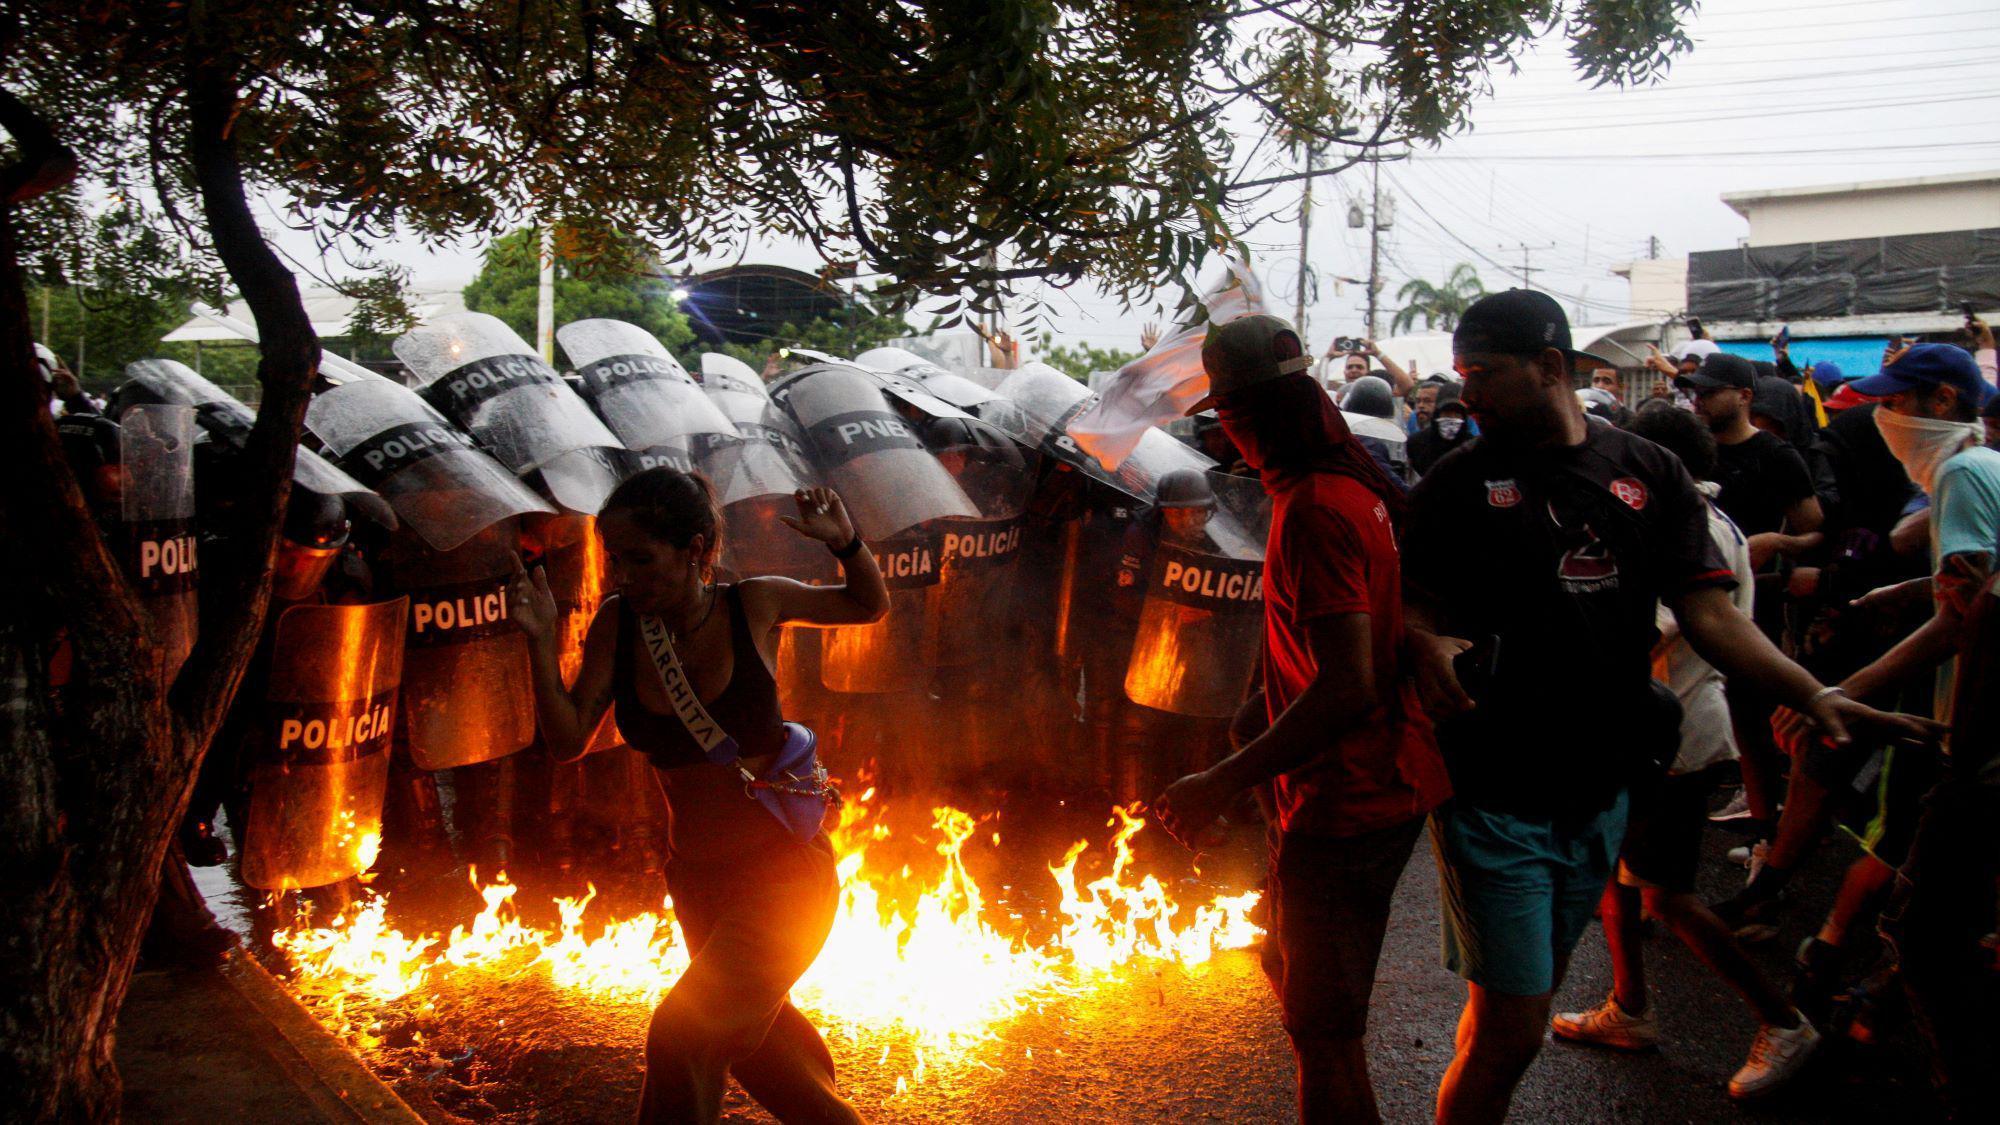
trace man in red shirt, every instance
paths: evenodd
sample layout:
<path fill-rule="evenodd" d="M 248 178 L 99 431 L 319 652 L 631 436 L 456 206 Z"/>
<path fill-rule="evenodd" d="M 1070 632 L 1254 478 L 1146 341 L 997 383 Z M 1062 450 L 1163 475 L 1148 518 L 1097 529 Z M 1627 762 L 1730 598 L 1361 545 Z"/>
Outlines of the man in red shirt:
<path fill-rule="evenodd" d="M 1448 774 L 1402 660 L 1401 574 L 1395 532 L 1403 497 L 1349 432 L 1337 409 L 1307 373 L 1303 346 L 1290 325 L 1260 314 L 1212 328 L 1202 350 L 1212 392 L 1194 410 L 1214 405 L 1231 437 L 1275 501 L 1265 563 L 1266 646 L 1262 682 L 1268 728 L 1218 765 L 1175 782 L 1155 804 L 1166 829 L 1190 847 L 1238 793 L 1253 786 L 1272 785 L 1274 845 L 1266 899 L 1271 919 L 1264 957 L 1299 1064 L 1299 1113 L 1304 1121 L 1378 1121 L 1363 1045 L 1368 1006 L 1393 892 L 1431 810 L 1450 796 Z"/>

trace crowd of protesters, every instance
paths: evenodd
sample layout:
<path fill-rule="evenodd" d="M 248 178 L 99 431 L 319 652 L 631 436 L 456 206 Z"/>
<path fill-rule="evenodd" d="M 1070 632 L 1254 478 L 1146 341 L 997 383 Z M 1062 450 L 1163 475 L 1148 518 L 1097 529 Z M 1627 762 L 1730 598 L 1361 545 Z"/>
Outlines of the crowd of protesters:
<path fill-rule="evenodd" d="M 1211 327 L 1201 350 L 1210 393 L 1196 405 L 1195 444 L 1226 470 L 1257 476 L 1273 502 L 1265 559 L 1262 678 L 1228 731 L 1233 754 L 1168 786 L 1154 809 L 1173 836 L 1191 845 L 1252 790 L 1272 831 L 1264 961 L 1297 1055 L 1300 1115 L 1309 1122 L 1377 1119 L 1363 1036 L 1395 887 L 1427 834 L 1440 876 L 1443 956 L 1468 989 L 1436 1108 L 1439 1122 L 1499 1122 L 1547 1036 L 1633 1051 L 1660 1044 L 1641 948 L 1646 917 L 1658 921 L 1751 1008 L 1759 1028 L 1728 1090 L 1739 1099 L 1766 1096 L 1796 1079 L 1830 1035 L 1870 1038 L 1891 1008 L 1905 1003 L 1926 1040 L 1943 1106 L 1961 1120 L 2000 1120 L 2000 1028 L 1991 1017 L 2000 843 L 2000 616 L 1992 567 L 2000 548 L 2000 412 L 1992 331 L 1973 318 L 1958 341 L 1891 341 L 1877 372 L 1851 380 L 1832 362 L 1797 364 L 1784 333 L 1754 360 L 1701 336 L 1649 361 L 1651 393 L 1627 403 L 1619 371 L 1574 345 L 1560 305 L 1542 293 L 1512 289 L 1472 304 L 1453 332 L 1454 375 L 1418 375 L 1363 340 L 1314 364 L 1298 334 L 1280 318 L 1254 314 Z M 728 635 L 731 654 L 779 618 L 818 618 L 763 591 L 790 589 L 827 620 L 879 620 L 887 597 L 869 553 L 830 490 L 800 491 L 800 530 L 866 579 L 866 605 L 837 603 L 845 589 L 748 583 L 710 627 L 717 590 L 697 578 L 716 553 L 715 498 L 696 476 L 656 471 L 643 484 L 683 488 L 682 506 L 710 521 L 667 536 L 689 643 Z M 544 739 L 575 744 L 613 700 L 627 658 L 593 647 L 579 686 L 563 687 L 547 581 L 511 578 L 536 651 Z M 647 1096 L 657 1119 L 714 1118 L 725 1068 L 714 1059 L 668 1083 L 656 1043 Z M 1613 969 L 1608 996 L 1594 1009 L 1556 1013 L 1551 1001 L 1592 918 L 1599 918 Z M 1788 981 L 1770 979 L 1744 948 L 1775 937 L 1782 912 L 1825 911 Z M 1697 893 L 1710 823 L 1741 832 L 1742 889 L 1714 903 Z M 810 1059 L 786 1072 L 823 1119 L 852 1119 L 801 1018 L 790 1020 Z M 1830 903 L 1792 895 L 1793 879 L 1815 850 L 1836 841 L 1854 856 Z M 100 409 L 47 349 L 39 351 L 54 400 L 79 428 Z M 1163 476 L 1155 502 L 1163 510 L 1214 504 L 1200 473 Z M 761 1014 L 781 1009 L 797 964 L 754 982 Z M 678 990 L 690 1021 L 742 1004 Z M 757 728 L 778 739 L 775 684 L 764 677 Z M 615 567 L 622 561 L 619 489 L 603 513 Z M 815 855 L 811 883 L 824 898 L 831 862 Z M 1136 742 L 1169 737 L 1139 722 Z"/>
<path fill-rule="evenodd" d="M 1297 1054 L 1300 1114 L 1307 1122 L 1377 1118 L 1361 1037 L 1394 887 L 1427 828 L 1440 876 L 1444 957 L 1469 990 L 1436 1106 L 1439 1122 L 1499 1121 L 1547 1036 L 1635 1051 L 1660 1044 L 1640 943 L 1645 917 L 1655 918 L 1750 1007 L 1760 1027 L 1728 1091 L 1747 1100 L 1784 1088 L 1832 1035 L 1868 1038 L 1892 1001 L 1906 1003 L 1925 1039 L 1945 1110 L 1956 1119 L 2000 1121 L 2000 1036 L 1991 1015 L 2000 842 L 1994 557 L 2000 550 L 2000 454 L 1988 442 L 1996 418 L 1993 333 L 1974 318 L 1955 342 L 1891 341 L 1878 372 L 1849 380 L 1833 363 L 1797 364 L 1782 333 L 1765 361 L 1731 353 L 1702 335 L 1651 361 L 1651 394 L 1628 404 L 1612 364 L 1575 348 L 1561 307 L 1545 294 L 1516 289 L 1475 302 L 1453 332 L 1455 377 L 1414 377 L 1365 343 L 1312 366 L 1298 334 L 1276 317 L 1247 317 L 1212 328 L 1202 352 L 1220 425 L 1275 499 L 1266 565 L 1263 685 L 1232 728 L 1233 757 L 1171 785 L 1156 804 L 1169 831 L 1192 845 L 1243 789 L 1263 790 L 1272 839 L 1266 966 Z M 1553 1013 L 1551 998 L 1593 916 L 1600 918 L 1614 973 L 1608 996 L 1590 1011 Z M 1770 980 L 1744 948 L 1775 936 L 1779 912 L 1825 911 L 1825 924 L 1798 949 L 1793 980 Z M 1742 832 L 1743 889 L 1713 904 L 1696 893 L 1711 823 Z M 1831 903 L 1791 897 L 1791 880 L 1812 851 L 1838 838 L 1856 856 Z M 1385 453 L 1370 420 L 1400 422 L 1409 439 Z"/>

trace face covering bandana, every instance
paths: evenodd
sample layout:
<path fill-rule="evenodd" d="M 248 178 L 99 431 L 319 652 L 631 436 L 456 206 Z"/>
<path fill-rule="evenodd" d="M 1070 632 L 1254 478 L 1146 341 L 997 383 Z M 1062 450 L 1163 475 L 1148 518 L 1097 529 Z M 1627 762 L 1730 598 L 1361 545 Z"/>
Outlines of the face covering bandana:
<path fill-rule="evenodd" d="M 1889 450 L 1903 466 L 1910 477 L 1927 494 L 1931 494 L 1936 471 L 1943 463 L 1966 447 L 1983 442 L 1984 430 L 1980 422 L 1959 422 L 1902 415 L 1883 407 L 1876 410 L 1874 420 Z"/>
<path fill-rule="evenodd" d="M 1443 417 L 1436 421 L 1439 436 L 1448 441 L 1456 439 L 1464 427 L 1464 419 L 1453 417 Z"/>

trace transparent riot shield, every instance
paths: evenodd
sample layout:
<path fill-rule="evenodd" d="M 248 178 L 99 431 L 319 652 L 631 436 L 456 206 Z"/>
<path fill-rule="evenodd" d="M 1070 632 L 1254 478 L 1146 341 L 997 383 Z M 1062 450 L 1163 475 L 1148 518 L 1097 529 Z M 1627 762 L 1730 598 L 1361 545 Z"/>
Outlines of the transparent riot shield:
<path fill-rule="evenodd" d="M 962 667 L 995 659 L 996 638 L 1011 632 L 1022 616 L 1017 598 L 1024 592 L 1014 578 L 1025 534 L 1024 512 L 1035 481 L 1036 459 L 1029 450 L 975 446 L 946 446 L 935 453 L 979 510 L 979 519 L 947 519 L 931 525 L 940 537 L 940 578 L 928 601 L 923 663 L 933 668 Z"/>
<path fill-rule="evenodd" d="M 499 759 L 526 747 L 536 734 L 528 640 L 512 620 L 508 593 L 519 546 L 518 522 L 508 520 L 486 527 L 451 551 L 434 551 L 418 536 L 399 531 L 384 554 L 379 571 L 388 589 L 409 597 L 409 623 L 402 697 L 402 717 L 406 748 L 419 769 L 437 770 Z"/>
<path fill-rule="evenodd" d="M 409 370 L 424 399 L 460 426 L 507 468 L 520 475 L 538 473 L 552 500 L 568 511 L 594 516 L 619 479 L 613 461 L 623 446 L 575 392 L 502 321 L 487 314 L 468 312 L 439 316 L 396 339 L 393 349 Z"/>
<path fill-rule="evenodd" d="M 734 436 L 714 435 L 697 453 L 697 468 L 711 481 L 724 508 L 723 564 L 740 576 L 782 575 L 809 582 L 832 580 L 837 570 L 824 548 L 790 530 L 776 517 L 797 512 L 792 493 L 820 482 L 809 461 L 804 438 L 795 422 L 771 400 L 762 381 L 742 363 L 713 353 L 703 356 L 704 392 L 734 427 Z"/>
<path fill-rule="evenodd" d="M 1170 508 L 1162 510 L 1159 541 L 1146 575 L 1143 604 L 1123 686 L 1128 697 L 1140 705 L 1181 715 L 1222 718 L 1232 715 L 1247 694 L 1256 670 L 1263 626 L 1262 550 L 1270 516 L 1260 480 L 1211 472 L 1208 479 L 1217 500 L 1212 508 Z"/>
<path fill-rule="evenodd" d="M 256 414 L 246 405 L 184 364 L 165 358 L 147 358 L 126 365 L 126 378 L 147 388 L 164 401 L 183 403 L 196 409 L 196 424 L 214 440 L 239 453 L 245 448 Z M 392 509 L 381 496 L 303 445 L 296 452 L 293 475 L 294 484 L 320 495 L 339 497 L 351 505 L 352 510 L 380 526 L 393 529 L 398 521 Z"/>
<path fill-rule="evenodd" d="M 608 562 L 595 517 L 560 515 L 552 518 L 535 516 L 524 522 L 524 537 L 540 542 L 540 561 L 559 612 L 559 668 L 565 682 L 573 682 L 582 664 L 584 643 L 592 623 L 604 599 L 612 592 Z M 615 731 L 608 714 L 590 745 L 593 750 L 616 743 Z"/>
<path fill-rule="evenodd" d="M 1045 455 L 1070 465 L 1096 480 L 1139 501 L 1151 503 L 1160 476 L 1180 468 L 1211 469 L 1214 461 L 1155 427 L 1144 432 L 1132 454 L 1114 472 L 1079 447 L 1067 431 L 1068 424 L 1096 403 L 1096 397 L 1082 384 L 1043 364 L 1029 363 L 1013 372 L 998 388 L 998 394 L 1019 406 L 1017 438 Z M 1009 423 L 980 412 L 982 419 L 1006 429 Z"/>
<path fill-rule="evenodd" d="M 923 659 L 925 638 L 929 628 L 929 594 L 942 578 L 942 537 L 935 533 L 919 533 L 869 543 L 890 593 L 891 608 L 887 617 L 873 624 L 821 630 L 821 677 L 825 688 L 842 693 L 873 694 L 913 690 L 922 683 L 916 672 Z"/>
<path fill-rule="evenodd" d="M 406 598 L 367 605 L 298 605 L 285 610 L 275 629 L 267 700 L 268 717 L 252 767 L 241 866 L 244 882 L 263 891 L 324 886 L 361 874 L 373 866 L 379 845 L 399 687 L 403 676 Z"/>
<path fill-rule="evenodd" d="M 579 373 L 583 394 L 628 451 L 627 464 L 633 471 L 664 465 L 684 471 L 694 471 L 694 450 L 716 437 L 735 436 L 734 426 L 679 363 L 650 334 L 630 323 L 606 319 L 590 319 L 564 325 L 556 336 Z"/>
<path fill-rule="evenodd" d="M 451 551 L 493 524 L 529 513 L 553 513 L 553 509 L 414 393 L 386 380 L 362 380 L 333 388 L 317 396 L 307 409 L 306 426 L 323 441 L 352 477 L 385 498 L 404 524 L 435 551 Z"/>
<path fill-rule="evenodd" d="M 149 615 L 154 635 L 161 645 L 166 680 L 171 681 L 193 646 L 198 630 L 198 544 L 194 524 L 195 508 L 193 446 L 197 427 L 193 407 L 160 404 L 131 406 L 120 419 L 121 505 L 124 571 Z"/>
<path fill-rule="evenodd" d="M 919 525 L 941 519 L 978 517 L 978 511 L 905 420 L 889 408 L 874 375 L 849 365 L 822 364 L 794 373 L 772 387 L 772 398 L 800 424 L 823 475 L 841 495 L 861 535 L 872 540 L 894 538 Z"/>

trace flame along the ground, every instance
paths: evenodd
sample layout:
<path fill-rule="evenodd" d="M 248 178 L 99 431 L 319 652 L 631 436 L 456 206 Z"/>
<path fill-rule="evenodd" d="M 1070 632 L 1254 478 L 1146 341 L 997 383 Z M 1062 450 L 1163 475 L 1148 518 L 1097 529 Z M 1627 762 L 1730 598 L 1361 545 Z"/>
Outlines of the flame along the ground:
<path fill-rule="evenodd" d="M 989 1065 L 981 1048 L 998 1040 L 1008 1019 L 1105 985 L 1141 961 L 1196 966 L 1224 950 L 1246 947 L 1262 933 L 1249 918 L 1259 894 L 1218 895 L 1206 904 L 1182 905 L 1155 874 L 1135 872 L 1132 841 L 1146 826 L 1139 804 L 1113 808 L 1106 872 L 1079 884 L 1078 866 L 1092 848 L 1081 840 L 1047 870 L 1061 896 L 1054 916 L 1036 925 L 991 903 L 963 861 L 964 847 L 981 828 L 978 818 L 948 805 L 931 809 L 938 873 L 919 875 L 907 863 L 870 861 L 894 832 L 872 788 L 845 805 L 832 833 L 842 884 L 842 902 L 823 953 L 793 991 L 794 1000 L 825 1030 L 880 1049 L 882 1066 L 894 1059 L 915 1082 L 939 1066 Z M 507 979 L 543 970 L 557 987 L 603 1002 L 652 1006 L 689 963 L 666 901 L 664 909 L 592 926 L 584 919 L 596 892 L 554 901 L 559 924 L 553 932 L 524 923 L 513 900 L 519 889 L 502 874 L 483 886 L 472 876 L 486 906 L 472 921 L 443 935 L 407 936 L 391 925 L 388 898 L 374 894 L 322 925 L 306 923 L 274 935 L 274 945 L 293 965 L 305 1002 L 365 1050 L 381 1011 L 423 1002 L 422 991 L 444 974 L 487 974 Z"/>

